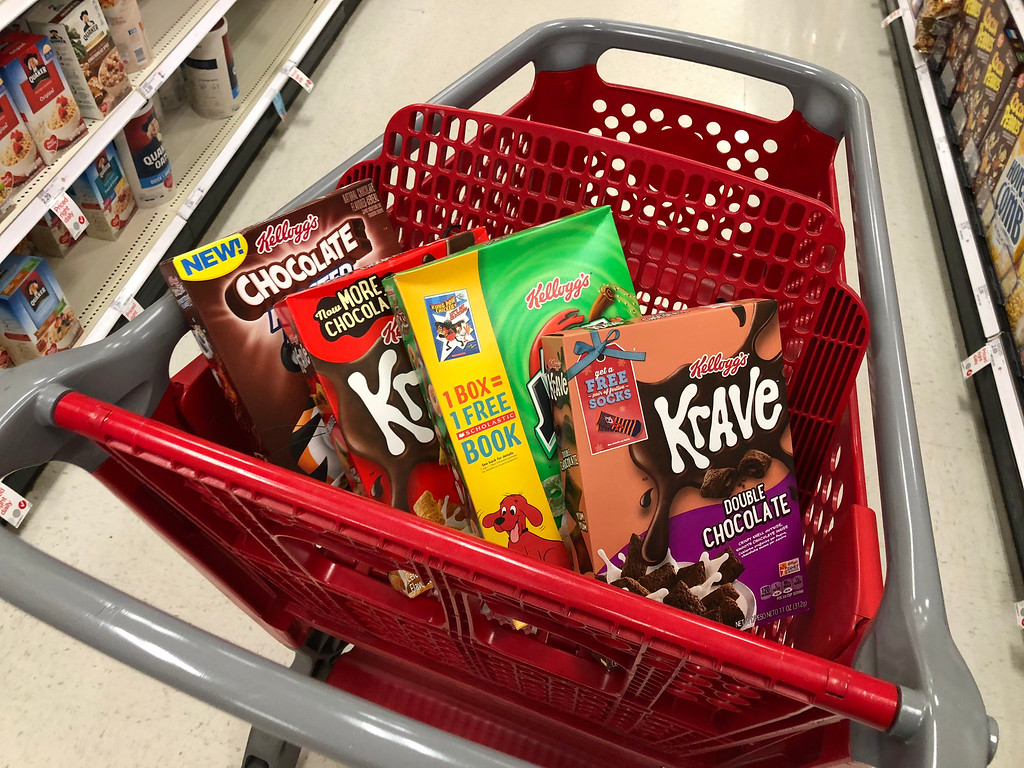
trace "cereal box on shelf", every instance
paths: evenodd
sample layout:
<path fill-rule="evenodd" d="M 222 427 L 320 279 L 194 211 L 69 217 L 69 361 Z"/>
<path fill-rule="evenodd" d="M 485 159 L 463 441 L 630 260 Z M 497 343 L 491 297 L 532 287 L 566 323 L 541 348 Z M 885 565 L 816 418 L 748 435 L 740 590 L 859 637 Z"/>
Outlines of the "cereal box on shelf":
<path fill-rule="evenodd" d="M 30 179 L 43 167 L 44 163 L 33 140 L 14 105 L 0 75 L 0 180 L 3 184 L 4 192 L 0 204 L 6 201 L 8 195 Z"/>
<path fill-rule="evenodd" d="M 981 98 L 981 89 L 992 53 L 1002 36 L 1009 14 L 1004 0 L 988 1 L 982 9 L 977 31 L 957 82 L 953 97 L 952 117 L 955 132 L 959 138 L 965 131 L 968 117 L 975 105 Z"/>
<path fill-rule="evenodd" d="M 40 36 L 17 33 L 9 33 L 0 38 L 0 76 L 31 135 L 45 163 L 50 164 L 55 162 L 63 150 L 84 136 L 87 129 L 73 93 L 68 86 L 58 60 L 48 39 Z"/>
<path fill-rule="evenodd" d="M 337 480 L 345 473 L 324 430 L 304 377 L 287 344 L 274 305 L 290 294 L 343 275 L 360 265 L 371 264 L 400 250 L 372 181 L 366 180 L 349 185 L 293 210 L 195 250 L 167 259 L 159 266 L 239 420 L 261 446 L 263 454 L 274 463 L 323 479 Z"/>
<path fill-rule="evenodd" d="M 960 144 L 968 177 L 972 182 L 981 165 L 980 145 L 999 112 L 1002 100 L 1008 89 L 1024 72 L 1024 44 L 1017 29 L 1009 23 L 998 37 L 988 62 L 984 76 L 976 91 L 976 98 L 972 98 Z"/>
<path fill-rule="evenodd" d="M 543 351 L 553 402 L 566 505 L 571 523 L 568 534 L 577 569 L 617 586 L 739 629 L 807 610 L 801 518 L 798 506 L 776 301 L 752 299 L 651 316 L 619 324 L 600 324 L 544 336 Z"/>
<path fill-rule="evenodd" d="M 101 119 L 127 96 L 131 89 L 122 60 L 110 32 L 98 0 L 87 0 L 37 2 L 26 14 L 31 31 L 48 38 L 59 61 L 68 84 L 84 116 Z"/>
<path fill-rule="evenodd" d="M 1003 296 L 1012 334 L 1019 348 L 1024 351 L 1024 286 L 1021 279 L 1021 275 L 1024 252 L 1024 132 L 1015 144 L 989 201 L 982 212 L 982 221 L 990 254 Z"/>
<path fill-rule="evenodd" d="M 71 347 L 84 332 L 75 313 L 68 304 L 65 295 L 43 258 L 13 254 L 0 262 L 0 336 L 13 361 L 18 364 Z"/>
<path fill-rule="evenodd" d="M 29 231 L 28 239 L 35 252 L 42 255 L 53 257 L 62 257 L 68 254 L 74 246 L 83 240 L 81 236 L 76 239 L 61 219 L 49 210 L 43 216 Z"/>
<path fill-rule="evenodd" d="M 991 199 L 992 192 L 1013 149 L 1024 125 L 1024 72 L 1007 90 L 1000 105 L 978 150 L 977 163 L 977 171 L 973 174 L 972 189 L 977 210 L 982 211 Z M 970 167 L 975 160 L 965 157 L 965 163 Z"/>
<path fill-rule="evenodd" d="M 81 208 L 88 222 L 87 233 L 91 236 L 108 240 L 116 240 L 135 213 L 137 208 L 129 183 L 121 167 L 117 152 L 112 142 L 105 150 L 101 151 L 84 173 L 74 182 L 68 191 L 71 196 Z"/>
<path fill-rule="evenodd" d="M 527 555 L 564 566 L 571 565 L 558 528 L 564 510 L 549 395 L 540 348 L 543 334 L 601 318 L 627 318 L 640 314 L 610 208 L 604 206 L 510 235 L 435 263 L 388 277 L 384 282 L 413 364 L 421 371 L 429 405 L 448 454 L 460 473 L 485 539 Z"/>
<path fill-rule="evenodd" d="M 948 103 L 953 97 L 958 79 L 971 48 L 972 43 L 977 33 L 978 24 L 985 0 L 965 0 L 962 13 L 954 27 L 950 37 L 940 77 L 940 93 L 944 103 Z"/>

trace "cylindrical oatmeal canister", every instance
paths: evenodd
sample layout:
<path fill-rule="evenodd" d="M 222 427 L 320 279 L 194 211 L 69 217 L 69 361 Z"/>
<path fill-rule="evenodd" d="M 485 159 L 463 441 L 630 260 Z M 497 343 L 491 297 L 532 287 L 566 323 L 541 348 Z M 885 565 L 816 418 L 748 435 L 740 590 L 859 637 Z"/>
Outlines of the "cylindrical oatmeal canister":
<path fill-rule="evenodd" d="M 116 46 L 124 63 L 126 72 L 136 72 L 142 70 L 152 62 L 153 56 L 144 28 L 137 0 L 100 0 L 100 4 Z"/>
<path fill-rule="evenodd" d="M 173 179 L 169 158 L 163 143 L 160 124 L 150 100 L 131 118 L 124 130 L 114 138 L 117 151 L 137 204 L 141 208 L 157 207 L 173 195 Z"/>
<path fill-rule="evenodd" d="M 222 18 L 186 59 L 183 67 L 190 103 L 195 112 L 204 118 L 229 118 L 239 107 L 239 91 L 230 44 L 227 34 L 227 20 Z"/>

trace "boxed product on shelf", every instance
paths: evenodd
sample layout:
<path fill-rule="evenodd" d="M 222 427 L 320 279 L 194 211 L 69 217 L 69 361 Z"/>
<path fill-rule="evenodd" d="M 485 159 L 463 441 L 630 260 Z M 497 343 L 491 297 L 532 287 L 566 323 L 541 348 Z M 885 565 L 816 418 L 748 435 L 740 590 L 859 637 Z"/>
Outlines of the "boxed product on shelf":
<path fill-rule="evenodd" d="M 751 299 L 651 316 L 621 323 L 591 325 L 544 336 L 543 353 L 552 396 L 569 527 L 567 533 L 577 568 L 617 586 L 739 629 L 807 610 L 801 516 L 798 508 L 777 304 L 771 299 Z"/>
<path fill-rule="evenodd" d="M 998 277 L 1012 334 L 1019 348 L 1024 351 L 1024 261 L 1024 162 L 1024 134 L 1020 134 L 990 199 L 982 213 L 982 222 L 985 227 L 986 238 L 993 264 Z"/>
<path fill-rule="evenodd" d="M 948 104 L 952 100 L 959 77 L 977 32 L 979 19 L 986 0 L 965 0 L 962 11 L 950 36 L 939 80 L 939 91 L 944 103 Z"/>
<path fill-rule="evenodd" d="M 43 160 L 48 164 L 54 163 L 65 148 L 73 144 L 86 134 L 87 129 L 74 96 L 67 84 L 59 62 L 47 38 L 19 33 L 10 33 L 0 38 L 0 74 L 12 99 L 31 135 Z"/>
<path fill-rule="evenodd" d="M 67 82 L 84 116 L 100 120 L 129 94 L 131 87 L 124 65 L 110 32 L 98 0 L 74 0 L 57 2 L 38 2 L 25 14 L 31 30 L 36 33 L 48 37 L 62 68 Z"/>
<path fill-rule="evenodd" d="M 956 103 L 968 93 L 975 93 L 980 86 L 988 67 L 988 63 L 997 40 L 1009 17 L 1009 12 L 1004 0 L 987 0 L 981 10 L 977 30 L 967 53 L 952 96 L 955 111 Z M 962 134 L 966 120 L 966 110 L 958 116 L 954 114 L 954 127 L 958 136 Z"/>
<path fill-rule="evenodd" d="M 458 470 L 485 539 L 521 553 L 564 566 L 571 565 L 559 529 L 564 509 L 549 394 L 540 347 L 543 334 L 601 318 L 632 317 L 640 313 L 611 211 L 606 205 L 515 233 L 432 264 L 390 276 L 383 281 L 412 361 L 420 371 L 434 421 L 451 460 Z"/>
<path fill-rule="evenodd" d="M 45 165 L 31 136 L 12 102 L 1 77 L 0 78 L 0 175 L 5 189 L 1 205 L 10 194 L 34 176 Z"/>
<path fill-rule="evenodd" d="M 116 240 L 135 213 L 137 208 L 129 183 L 123 171 L 113 143 L 110 143 L 67 191 L 81 208 L 88 222 L 87 235 L 106 240 Z"/>
<path fill-rule="evenodd" d="M 998 35 L 981 80 L 974 89 L 966 92 L 954 107 L 953 116 L 955 122 L 960 108 L 966 109 L 966 118 L 959 143 L 967 170 L 969 179 L 973 178 L 980 164 L 980 144 L 999 109 L 1000 103 L 1008 88 L 1024 71 L 1024 46 L 1019 31 L 1011 22 Z"/>
<path fill-rule="evenodd" d="M 76 239 L 59 217 L 48 210 L 43 216 L 31 229 L 28 236 L 29 241 L 38 254 L 54 257 L 64 257 L 82 238 L 80 237 Z"/>
<path fill-rule="evenodd" d="M 124 63 L 126 72 L 131 73 L 140 71 L 152 62 L 153 56 L 143 23 L 137 0 L 99 0 L 103 14 L 106 19 L 111 35 Z"/>
<path fill-rule="evenodd" d="M 1007 88 L 999 108 L 978 148 L 972 151 L 970 145 L 965 153 L 965 162 L 969 175 L 973 176 L 972 187 L 976 208 L 982 212 L 991 198 L 993 189 L 1018 138 L 1024 125 L 1024 73 L 1021 73 L 1012 85 Z"/>
<path fill-rule="evenodd" d="M 239 420 L 261 447 L 262 453 L 275 464 L 324 479 L 338 479 L 346 469 L 338 465 L 335 449 L 322 429 L 307 383 L 287 344 L 273 305 L 292 293 L 348 273 L 356 267 L 396 254 L 400 249 L 372 182 L 368 180 L 346 186 L 293 210 L 185 254 L 168 258 L 159 266 Z"/>
<path fill-rule="evenodd" d="M 451 469 L 441 465 L 441 448 L 420 390 L 418 376 L 406 352 L 382 286 L 383 276 L 433 262 L 487 240 L 486 229 L 480 227 L 384 260 L 331 281 L 288 296 L 276 306 L 277 314 L 308 382 L 328 432 L 342 460 L 352 466 L 352 489 L 398 508 L 425 516 L 444 509 L 446 517 L 466 519 L 465 508 L 458 494 Z"/>
<path fill-rule="evenodd" d="M 922 53 L 933 55 L 937 60 L 941 60 L 945 53 L 948 37 L 957 19 L 962 12 L 962 0 L 926 0 L 917 18 L 915 34 L 915 48 Z"/>
<path fill-rule="evenodd" d="M 0 338 L 16 364 L 69 348 L 79 339 L 83 331 L 75 313 L 68 305 L 65 295 L 43 258 L 13 254 L 0 262 Z"/>

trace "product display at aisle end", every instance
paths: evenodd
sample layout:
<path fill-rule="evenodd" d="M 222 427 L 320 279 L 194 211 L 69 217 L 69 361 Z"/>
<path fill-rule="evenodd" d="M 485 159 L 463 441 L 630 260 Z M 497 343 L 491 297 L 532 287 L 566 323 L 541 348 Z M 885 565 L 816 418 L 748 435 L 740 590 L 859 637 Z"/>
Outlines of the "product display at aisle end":
<path fill-rule="evenodd" d="M 392 114 L 375 157 L 354 158 L 335 173 L 336 192 L 166 257 L 161 270 L 173 292 L 111 339 L 62 354 L 77 366 L 126 372 L 98 395 L 115 403 L 161 366 L 183 330 L 190 327 L 201 354 L 180 372 L 150 421 L 72 391 L 53 409 L 57 425 L 100 443 L 117 457 L 98 471 L 271 633 L 293 648 L 314 628 L 357 645 L 337 660 L 331 683 L 459 735 L 461 718 L 437 719 L 436 711 L 475 711 L 475 739 L 548 766 L 600 749 L 627 764 L 704 762 L 800 765 L 877 755 L 880 765 L 927 765 L 939 754 L 962 765 L 986 765 L 995 747 L 994 724 L 946 628 L 886 228 L 866 100 L 848 81 L 810 64 L 671 30 L 592 21 L 555 23 L 529 30 L 438 98 L 450 106 L 413 104 Z M 588 58 L 607 47 L 717 64 L 783 83 L 794 93 L 794 113 L 781 123 L 652 90 L 607 85 Z M 873 432 L 883 480 L 881 500 L 868 499 L 855 379 L 870 348 Z M 536 62 L 534 85 L 507 115 L 467 110 L 503 71 Z M 833 156 L 845 140 L 858 201 L 851 228 L 842 227 Z M 873 507 L 884 515 L 889 582 L 881 613 L 882 575 Z M 190 671 L 164 669 L 157 674 L 213 701 L 217 695 L 188 683 Z M 438 244 L 452 229 L 485 232 L 458 249 Z M 928 613 L 928 644 L 901 617 L 913 611 Z M 139 136 L 160 139 L 160 117 L 140 114 Z M 859 295 L 846 282 L 845 254 L 858 256 Z M 609 135 L 620 115 L 631 120 L 630 142 Z M 576 110 L 556 109 L 566 92 L 586 94 Z M 313 742 L 343 760 L 344 746 L 318 735 Z M 716 733 L 690 728 L 695 717 L 713 717 Z M 326 344 L 347 345 L 337 362 L 327 361 Z M 871 654 L 877 644 L 923 652 Z M 62 355 L 29 364 L 61 370 Z M 723 135 L 714 151 L 701 140 L 705 131 Z M 795 152 L 805 158 L 800 175 L 788 173 Z M 909 738 L 923 726 L 940 744 Z M 731 163 L 732 141 L 750 164 Z M 534 728 L 511 716 L 527 708 Z M 842 680 L 841 697 L 823 680 Z M 914 719 L 924 700 L 927 726 Z M 419 250 L 441 248 L 428 262 Z"/>
<path fill-rule="evenodd" d="M 1024 197 L 1024 136 L 1024 50 L 1020 41 L 1024 10 L 1018 2 L 992 0 L 960 2 L 925 2 L 915 22 L 912 9 L 901 4 L 902 18 L 890 26 L 935 210 L 969 360 L 993 361 L 988 368 L 970 369 L 985 418 L 1019 562 L 1024 563 L 1024 305 L 1024 239 L 1019 226 Z M 917 52 L 907 44 L 916 35 Z M 930 21 L 936 13 L 943 14 L 942 22 Z M 930 41 L 922 30 L 931 24 Z"/>

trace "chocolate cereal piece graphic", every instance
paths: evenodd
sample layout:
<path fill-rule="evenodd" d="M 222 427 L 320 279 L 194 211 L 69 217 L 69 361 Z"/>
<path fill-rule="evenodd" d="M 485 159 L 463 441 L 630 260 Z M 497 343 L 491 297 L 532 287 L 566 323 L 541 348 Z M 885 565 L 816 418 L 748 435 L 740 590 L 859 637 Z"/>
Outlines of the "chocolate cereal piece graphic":
<path fill-rule="evenodd" d="M 631 578 L 623 577 L 611 583 L 611 586 L 618 588 L 624 588 L 631 592 L 645 597 L 650 594 L 649 590 L 637 581 Z"/>
<path fill-rule="evenodd" d="M 727 547 L 721 554 L 726 554 L 729 556 L 719 568 L 719 572 L 722 576 L 721 583 L 728 583 L 738 580 L 745 570 L 745 566 L 741 562 L 731 547 Z"/>
<path fill-rule="evenodd" d="M 761 478 L 764 477 L 773 459 L 765 452 L 755 449 L 749 449 L 740 461 L 738 467 L 739 474 L 745 477 Z"/>
<path fill-rule="evenodd" d="M 701 616 L 705 615 L 705 607 L 701 599 L 697 598 L 690 590 L 684 582 L 679 581 L 669 594 L 664 598 L 664 604 L 682 610 Z"/>
<path fill-rule="evenodd" d="M 739 597 L 738 591 L 730 584 L 726 584 L 711 592 L 702 599 L 703 604 L 707 609 L 720 608 L 725 602 L 730 600 L 736 602 Z"/>
<path fill-rule="evenodd" d="M 724 598 L 719 606 L 715 609 L 720 615 L 719 621 L 725 625 L 737 627 L 742 625 L 745 619 L 745 614 L 736 601 L 728 598 Z"/>
<path fill-rule="evenodd" d="M 706 575 L 706 569 L 704 561 L 699 560 L 688 566 L 680 568 L 677 572 L 678 580 L 690 587 L 694 587 L 705 582 L 707 578 Z"/>
<path fill-rule="evenodd" d="M 676 569 L 671 563 L 667 563 L 637 579 L 637 581 L 652 593 L 662 588 L 671 590 L 675 586 L 677 579 Z"/>
<path fill-rule="evenodd" d="M 643 560 L 642 553 L 642 548 L 643 542 L 640 536 L 636 534 L 632 534 L 630 540 L 629 546 L 626 557 L 621 569 L 621 576 L 631 578 L 638 579 L 646 574 L 646 567 Z"/>
<path fill-rule="evenodd" d="M 631 419 L 618 417 L 603 410 L 598 416 L 597 422 L 598 430 L 603 432 L 607 431 L 620 433 L 634 437 L 640 433 L 642 426 L 640 419 Z"/>
<path fill-rule="evenodd" d="M 705 473 L 700 492 L 703 498 L 723 498 L 729 494 L 735 485 L 738 478 L 737 470 L 731 468 L 722 468 L 718 469 L 708 469 Z"/>

